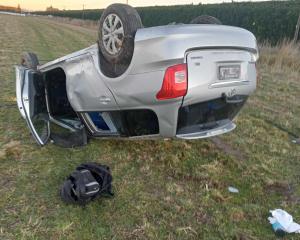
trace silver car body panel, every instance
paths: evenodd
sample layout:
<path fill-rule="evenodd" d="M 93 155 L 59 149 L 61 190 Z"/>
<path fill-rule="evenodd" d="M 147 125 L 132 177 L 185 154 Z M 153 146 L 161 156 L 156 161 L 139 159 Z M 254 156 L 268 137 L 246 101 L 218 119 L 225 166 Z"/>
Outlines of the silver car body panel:
<path fill-rule="evenodd" d="M 213 96 L 217 96 L 223 93 L 227 96 L 237 95 L 249 95 L 256 89 L 256 75 L 255 56 L 249 52 L 241 50 L 219 49 L 214 50 L 200 50 L 189 52 L 187 53 L 188 73 L 188 92 L 184 100 L 184 106 L 208 100 Z M 240 75 L 239 79 L 223 80 L 218 80 L 218 68 L 221 66 L 226 66 L 229 65 L 240 65 Z"/>
<path fill-rule="evenodd" d="M 211 137 L 227 133 L 235 129 L 236 127 L 236 125 L 230 121 L 229 121 L 222 126 L 211 130 L 203 131 L 199 132 L 195 132 L 187 134 L 179 134 L 175 136 L 178 138 L 188 140 L 199 139 Z"/>
<path fill-rule="evenodd" d="M 25 76 L 25 67 L 15 66 L 16 80 L 16 95 L 18 108 L 20 112 L 22 117 L 25 119 L 26 119 L 26 115 L 23 107 L 22 98 L 22 89 L 23 83 Z"/>
<path fill-rule="evenodd" d="M 149 109 L 155 112 L 159 121 L 159 137 L 175 137 L 179 107 L 191 104 L 217 98 L 224 94 L 229 97 L 236 94 L 249 95 L 253 92 L 256 86 L 256 74 L 255 63 L 259 57 L 255 36 L 247 30 L 235 27 L 220 25 L 168 25 L 163 26 L 139 29 L 136 34 L 133 58 L 126 72 L 119 77 L 111 78 L 104 75 L 99 67 L 101 63 L 99 57 L 97 44 L 37 67 L 41 73 L 57 68 L 62 68 L 66 75 L 67 96 L 73 109 L 77 112 L 102 111 L 111 111 L 135 109 Z M 161 101 L 156 99 L 156 94 L 160 90 L 166 69 L 170 66 L 187 62 L 188 70 L 188 91 L 185 97 Z M 236 63 L 241 64 L 241 78 L 237 80 L 226 81 L 217 81 L 217 74 L 218 65 Z M 234 129 L 233 125 L 228 126 L 217 132 L 222 133 Z M 191 138 L 199 138 L 213 135 L 207 133 L 191 136 Z M 189 136 L 177 136 L 183 138 L 189 138 Z"/>
<path fill-rule="evenodd" d="M 19 110 L 23 118 L 25 119 L 30 131 L 38 144 L 42 146 L 46 144 L 50 136 L 50 125 L 49 121 L 46 121 L 46 130 L 47 134 L 45 138 L 41 138 L 39 133 L 37 131 L 32 119 L 34 118 L 35 114 L 35 105 L 36 107 L 35 98 L 35 91 L 32 85 L 32 80 L 34 80 L 29 77 L 29 73 L 34 71 L 33 70 L 20 66 L 16 66 L 16 84 L 17 102 Z"/>

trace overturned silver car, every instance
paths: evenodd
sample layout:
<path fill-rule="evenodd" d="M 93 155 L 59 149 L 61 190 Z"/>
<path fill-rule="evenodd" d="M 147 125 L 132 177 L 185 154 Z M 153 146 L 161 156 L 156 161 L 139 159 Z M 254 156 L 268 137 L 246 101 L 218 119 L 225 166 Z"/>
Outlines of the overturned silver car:
<path fill-rule="evenodd" d="M 84 145 L 90 137 L 105 138 L 109 137 L 150 138 L 169 138 L 194 139 L 210 137 L 228 132 L 234 129 L 235 125 L 232 121 L 256 87 L 256 62 L 258 58 L 257 44 L 254 35 L 248 31 L 240 28 L 221 25 L 217 19 L 209 16 L 201 16 L 194 20 L 192 24 L 176 24 L 147 28 L 143 28 L 140 18 L 136 10 L 127 5 L 113 4 L 104 11 L 100 20 L 98 43 L 87 48 L 40 66 L 36 55 L 32 53 L 23 54 L 21 64 L 16 67 L 16 91 L 19 110 L 25 119 L 36 141 L 41 145 L 45 145 L 49 139 L 63 146 L 75 146 Z"/>

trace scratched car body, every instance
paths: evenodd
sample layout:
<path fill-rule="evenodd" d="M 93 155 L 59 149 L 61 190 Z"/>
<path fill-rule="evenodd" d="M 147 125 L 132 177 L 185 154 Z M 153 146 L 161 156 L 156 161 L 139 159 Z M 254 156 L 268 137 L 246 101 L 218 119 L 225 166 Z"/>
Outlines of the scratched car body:
<path fill-rule="evenodd" d="M 55 132 L 64 131 L 63 136 L 72 143 L 72 135 L 102 138 L 112 137 L 117 138 L 123 137 L 134 138 L 167 138 L 196 139 L 210 137 L 229 132 L 236 126 L 233 120 L 256 87 L 256 62 L 258 58 L 258 52 L 256 40 L 253 34 L 246 30 L 232 26 L 217 25 L 181 24 L 137 29 L 134 39 L 134 49 L 132 58 L 127 68 L 120 76 L 112 77 L 104 73 L 98 44 L 65 56 L 32 69 L 21 65 L 16 66 L 17 100 L 20 113 L 26 120 L 30 130 L 38 143 L 43 145 L 53 138 Z"/>

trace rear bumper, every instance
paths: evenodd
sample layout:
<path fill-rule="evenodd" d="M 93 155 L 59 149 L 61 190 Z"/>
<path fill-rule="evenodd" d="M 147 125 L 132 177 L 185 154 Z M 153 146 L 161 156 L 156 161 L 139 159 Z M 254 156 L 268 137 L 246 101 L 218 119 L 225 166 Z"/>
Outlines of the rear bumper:
<path fill-rule="evenodd" d="M 247 100 L 248 96 L 246 95 L 237 95 L 230 98 L 224 96 L 220 98 L 215 99 L 204 102 L 182 107 L 179 109 L 177 126 L 176 137 L 186 139 L 194 139 L 210 137 L 226 133 L 232 131 L 236 126 L 232 121 L 241 109 Z"/>
<path fill-rule="evenodd" d="M 232 122 L 229 120 L 228 120 L 223 123 L 225 124 L 219 127 L 204 131 L 190 133 L 182 134 L 177 134 L 176 136 L 177 138 L 189 140 L 206 138 L 215 136 L 227 133 L 235 129 L 236 127 L 236 125 Z"/>

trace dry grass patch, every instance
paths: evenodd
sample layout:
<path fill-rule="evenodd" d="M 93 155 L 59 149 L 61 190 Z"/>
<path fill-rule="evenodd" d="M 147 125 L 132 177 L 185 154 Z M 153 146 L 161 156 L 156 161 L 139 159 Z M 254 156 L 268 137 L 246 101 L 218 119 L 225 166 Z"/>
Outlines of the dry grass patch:
<path fill-rule="evenodd" d="M 261 58 L 260 62 L 267 65 L 272 68 L 272 72 L 299 72 L 300 70 L 300 44 L 295 44 L 289 40 L 285 40 L 275 46 L 271 46 L 271 44 L 267 42 L 263 43 L 259 46 L 261 51 Z"/>
<path fill-rule="evenodd" d="M 0 159 L 2 158 L 9 157 L 13 157 L 13 159 L 18 159 L 20 157 L 21 153 L 21 145 L 20 141 L 10 141 L 10 142 L 4 145 L 0 148 Z"/>

